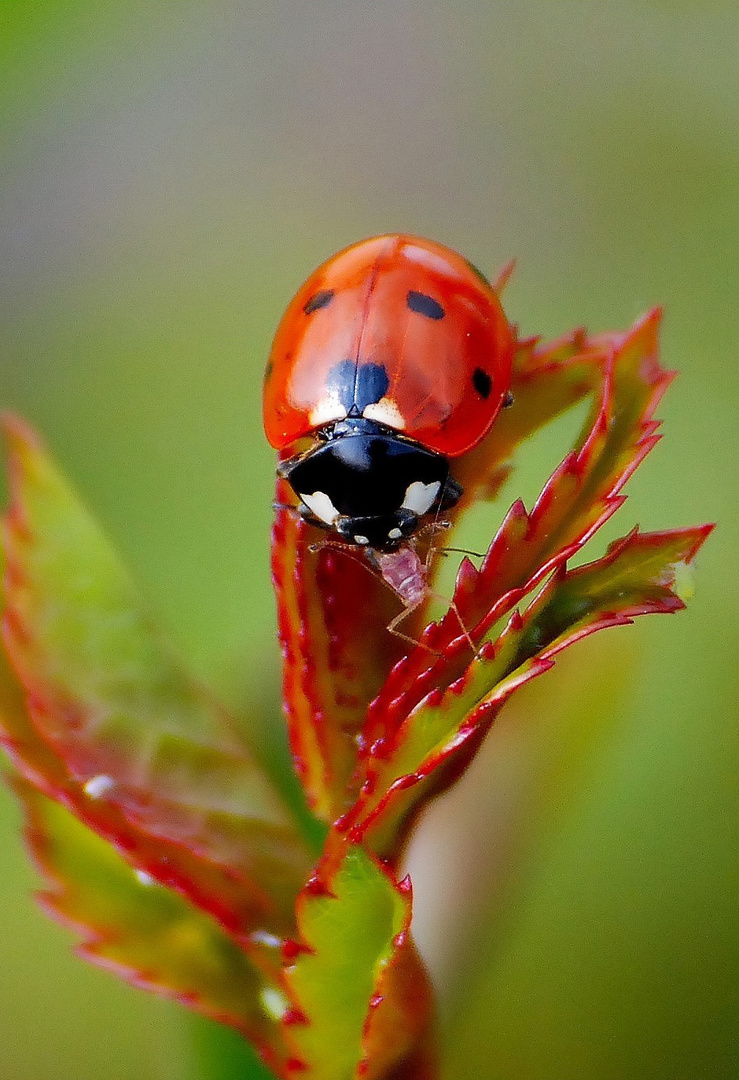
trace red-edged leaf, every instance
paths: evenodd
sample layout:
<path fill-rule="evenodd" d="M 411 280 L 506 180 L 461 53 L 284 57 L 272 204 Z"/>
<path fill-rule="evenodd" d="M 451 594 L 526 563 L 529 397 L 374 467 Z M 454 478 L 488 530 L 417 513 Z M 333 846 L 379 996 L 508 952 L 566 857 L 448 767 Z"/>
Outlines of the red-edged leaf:
<path fill-rule="evenodd" d="M 387 632 L 386 627 L 398 612 L 398 601 L 360 555 L 327 543 L 326 534 L 303 523 L 289 506 L 295 501 L 286 484 L 278 481 L 276 497 L 277 512 L 273 532 L 273 577 L 278 603 L 279 629 L 283 655 L 283 694 L 295 764 L 315 814 L 330 823 L 345 807 L 345 789 L 357 760 L 357 737 L 364 724 L 366 709 L 406 646 Z M 506 463 L 515 446 L 535 430 L 591 391 L 601 377 L 608 350 L 602 345 L 595 346 L 580 329 L 543 346 L 532 338 L 517 344 L 513 381 L 514 407 L 501 414 L 483 443 L 455 465 L 455 474 L 465 487 L 465 495 L 451 516 L 455 521 L 469 504 L 480 498 L 492 498 L 508 471 Z M 408 625 L 410 636 L 423 621 L 423 608 Z"/>
<path fill-rule="evenodd" d="M 228 869 L 194 855 L 185 846 L 148 833 L 129 821 L 118 806 L 104 798 L 95 798 L 87 794 L 82 783 L 72 777 L 64 763 L 41 738 L 29 719 L 25 696 L 0 651 L 0 690 L 3 696 L 0 711 L 0 742 L 17 772 L 41 792 L 65 806 L 81 821 L 112 843 L 120 855 L 128 860 L 132 867 L 173 888 L 213 915 L 238 936 L 248 927 L 272 927 L 275 920 L 271 899 Z"/>
<path fill-rule="evenodd" d="M 32 785 L 16 777 L 13 784 L 25 810 L 27 841 L 46 886 L 39 899 L 47 912 L 82 935 L 79 954 L 142 988 L 170 997 L 212 1018 L 232 1026 L 256 1044 L 266 1062 L 281 1071 L 286 1057 L 281 1031 L 270 1010 L 271 998 L 281 992 L 268 984 L 247 956 L 213 919 L 193 907 L 177 894 L 136 872 L 110 846 L 65 809 L 36 790 Z"/>
<path fill-rule="evenodd" d="M 140 852 L 146 869 L 220 917 L 233 932 L 244 934 L 256 928 L 290 929 L 293 901 L 311 861 L 281 800 L 235 734 L 236 727 L 205 691 L 185 674 L 154 626 L 131 581 L 97 527 L 30 432 L 16 420 L 8 424 L 13 502 L 5 523 L 6 558 L 4 636 L 6 648 L 26 694 L 31 722 L 22 733 L 8 731 L 27 775 L 36 774 L 44 791 L 64 799 L 86 822 L 129 852 Z"/>
<path fill-rule="evenodd" d="M 658 439 L 653 412 L 673 375 L 659 366 L 657 337 L 661 312 L 656 308 L 625 334 L 612 334 L 590 339 L 589 358 L 583 364 L 598 366 L 598 356 L 604 356 L 602 388 L 576 449 L 567 456 L 548 481 L 530 514 L 519 500 L 511 508 L 489 548 L 479 572 L 467 559 L 461 564 L 454 595 L 455 610 L 450 609 L 440 623 L 426 628 L 421 645 L 394 669 L 369 710 L 365 737 L 369 746 L 396 728 L 411 709 L 433 688 L 443 689 L 460 676 L 469 658 L 469 640 L 461 631 L 460 621 L 475 641 L 481 641 L 488 629 L 558 566 L 572 557 L 623 502 L 622 486 Z M 544 374 L 556 386 L 556 373 L 545 365 Z M 578 388 L 584 386 L 585 373 L 575 381 Z"/>
<path fill-rule="evenodd" d="M 489 635 L 479 654 L 456 682 L 443 691 L 435 689 L 409 713 L 393 736 L 367 760 L 364 795 L 343 823 L 354 839 L 367 838 L 375 851 L 395 851 L 399 831 L 403 832 L 427 795 L 448 783 L 467 764 L 500 707 L 518 686 L 549 668 L 560 649 L 599 629 L 630 622 L 636 615 L 677 610 L 685 606 L 675 589 L 712 527 L 706 527 L 651 534 L 634 533 L 610 546 L 603 559 L 568 572 L 562 565 L 522 615 L 515 610 L 500 636 Z"/>
<path fill-rule="evenodd" d="M 420 1078 L 434 1075 L 429 1049 L 420 1048 L 421 1037 L 429 1032 L 431 995 L 428 979 L 409 935 L 411 911 L 410 882 L 397 883 L 376 859 L 359 846 L 351 844 L 330 855 L 299 897 L 297 911 L 300 939 L 289 948 L 284 981 L 291 1008 L 283 1019 L 285 1039 L 293 1052 L 292 1073 L 318 1080 L 347 1080 L 353 1076 L 373 1080 L 389 1074 Z"/>
<path fill-rule="evenodd" d="M 277 506 L 272 542 L 272 569 L 278 607 L 278 624 L 283 657 L 283 696 L 293 757 L 311 806 L 317 816 L 330 823 L 344 808 L 345 790 L 356 764 L 358 735 L 363 725 L 367 704 L 378 691 L 399 653 L 398 641 L 385 630 L 394 612 L 394 596 L 359 556 L 326 544 L 326 535 L 302 522 L 285 501 L 291 497 L 283 481 L 277 487 Z"/>

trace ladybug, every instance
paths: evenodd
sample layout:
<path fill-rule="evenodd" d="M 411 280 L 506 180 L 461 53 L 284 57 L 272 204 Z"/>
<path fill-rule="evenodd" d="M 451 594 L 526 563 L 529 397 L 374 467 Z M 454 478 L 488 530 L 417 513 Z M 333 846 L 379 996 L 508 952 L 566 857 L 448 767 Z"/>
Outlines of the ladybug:
<path fill-rule="evenodd" d="M 450 462 L 481 442 L 509 397 L 514 337 L 494 289 L 479 271 L 460 255 L 436 242 L 396 233 L 367 239 L 334 255 L 309 277 L 290 303 L 276 333 L 265 375 L 264 422 L 267 439 L 282 455 L 279 471 L 299 497 L 298 511 L 306 521 L 337 534 L 344 542 L 379 552 L 394 552 L 423 526 L 424 519 L 456 504 L 463 490 L 450 473 Z"/>

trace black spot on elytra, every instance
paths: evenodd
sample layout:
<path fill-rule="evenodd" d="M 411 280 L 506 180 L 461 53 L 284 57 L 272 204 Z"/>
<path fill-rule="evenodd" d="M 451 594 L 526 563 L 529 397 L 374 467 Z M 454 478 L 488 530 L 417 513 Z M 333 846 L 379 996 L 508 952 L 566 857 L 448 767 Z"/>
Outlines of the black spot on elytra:
<path fill-rule="evenodd" d="M 269 360 L 266 367 L 264 375 L 264 380 L 265 384 L 268 382 L 272 374 L 274 366 L 273 361 Z"/>
<path fill-rule="evenodd" d="M 412 311 L 416 312 L 434 320 L 439 320 L 445 317 L 445 311 L 441 304 L 429 295 L 413 290 L 408 292 L 406 300 L 408 308 Z"/>
<path fill-rule="evenodd" d="M 478 366 L 473 372 L 472 381 L 474 387 L 477 392 L 483 399 L 487 399 L 490 395 L 492 387 L 492 381 L 490 375 Z"/>
<path fill-rule="evenodd" d="M 349 358 L 334 366 L 329 373 L 327 380 L 327 389 L 338 397 L 348 414 L 354 416 L 360 416 L 366 407 L 379 401 L 385 396 L 389 387 L 389 378 L 384 365 L 373 363 L 357 363 Z"/>
<path fill-rule="evenodd" d="M 334 297 L 334 290 L 322 290 L 312 296 L 306 303 L 303 308 L 304 313 L 308 315 L 319 309 L 328 305 Z"/>

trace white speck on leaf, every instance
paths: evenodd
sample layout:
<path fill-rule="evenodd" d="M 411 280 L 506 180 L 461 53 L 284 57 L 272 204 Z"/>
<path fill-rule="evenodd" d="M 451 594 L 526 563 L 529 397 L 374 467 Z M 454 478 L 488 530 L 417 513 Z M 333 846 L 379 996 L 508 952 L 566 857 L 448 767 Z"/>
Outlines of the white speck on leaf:
<path fill-rule="evenodd" d="M 276 988 L 267 986 L 261 989 L 260 996 L 262 1006 L 266 1014 L 276 1021 L 280 1021 L 288 1009 L 288 1001 L 282 992 Z"/>
<path fill-rule="evenodd" d="M 135 876 L 139 883 L 145 886 L 152 886 L 157 883 L 155 878 L 151 874 L 144 870 L 140 869 L 136 869 L 134 872 Z"/>
<path fill-rule="evenodd" d="M 99 799 L 115 787 L 115 782 L 113 778 L 104 774 L 99 774 L 89 779 L 84 785 L 83 791 L 92 799 Z"/>

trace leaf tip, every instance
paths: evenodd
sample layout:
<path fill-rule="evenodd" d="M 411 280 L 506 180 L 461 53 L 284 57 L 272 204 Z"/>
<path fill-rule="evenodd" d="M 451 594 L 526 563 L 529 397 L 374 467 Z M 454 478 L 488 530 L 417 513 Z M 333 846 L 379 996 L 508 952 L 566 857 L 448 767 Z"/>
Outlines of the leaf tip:
<path fill-rule="evenodd" d="M 501 295 L 516 269 L 517 261 L 515 256 L 505 264 L 498 273 L 496 277 L 491 283 L 494 292 L 499 296 Z"/>
<path fill-rule="evenodd" d="M 28 447 L 41 450 L 42 444 L 40 438 L 30 424 L 18 414 L 4 409 L 0 414 L 0 429 L 3 437 L 12 451 L 18 451 Z"/>
<path fill-rule="evenodd" d="M 308 1018 L 303 1011 L 295 1007 L 287 1008 L 282 1014 L 281 1019 L 282 1024 L 288 1027 L 293 1026 L 306 1026 L 309 1022 Z"/>
<path fill-rule="evenodd" d="M 410 876 L 407 874 L 404 878 L 397 883 L 397 888 L 400 893 L 406 896 L 412 895 L 412 884 Z"/>
<path fill-rule="evenodd" d="M 285 1063 L 285 1067 L 289 1075 L 307 1072 L 308 1066 L 305 1062 L 298 1058 L 289 1058 Z"/>
<path fill-rule="evenodd" d="M 313 898 L 330 898 L 335 899 L 335 895 L 318 875 L 312 875 L 305 883 L 302 890 L 304 894 Z"/>
<path fill-rule="evenodd" d="M 21 483 L 28 476 L 32 458 L 37 457 L 45 452 L 44 445 L 40 437 L 28 422 L 15 413 L 4 411 L 0 414 L 0 427 L 5 447 L 10 488 L 13 504 L 7 514 L 12 515 L 14 506 L 17 505 Z"/>
<path fill-rule="evenodd" d="M 313 950 L 305 943 L 289 938 L 284 941 L 281 949 L 283 961 L 286 966 L 291 965 L 300 955 L 311 953 Z"/>

